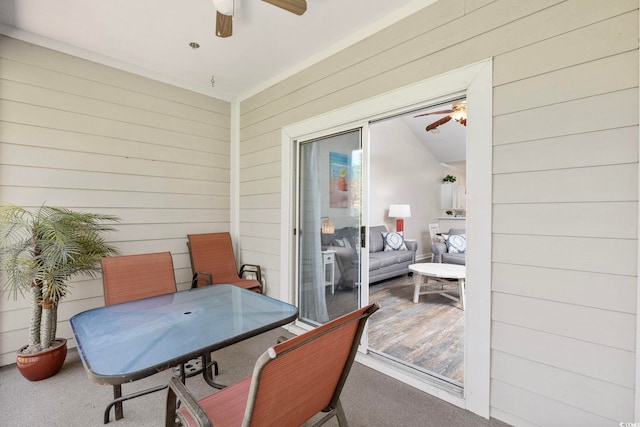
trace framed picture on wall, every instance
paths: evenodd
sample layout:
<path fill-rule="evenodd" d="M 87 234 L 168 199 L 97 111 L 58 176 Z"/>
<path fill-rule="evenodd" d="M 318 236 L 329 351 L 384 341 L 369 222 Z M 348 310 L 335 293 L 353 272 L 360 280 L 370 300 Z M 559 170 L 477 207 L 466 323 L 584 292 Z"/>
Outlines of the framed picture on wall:
<path fill-rule="evenodd" d="M 330 208 L 349 208 L 349 186 L 351 175 L 350 156 L 342 153 L 330 152 Z"/>

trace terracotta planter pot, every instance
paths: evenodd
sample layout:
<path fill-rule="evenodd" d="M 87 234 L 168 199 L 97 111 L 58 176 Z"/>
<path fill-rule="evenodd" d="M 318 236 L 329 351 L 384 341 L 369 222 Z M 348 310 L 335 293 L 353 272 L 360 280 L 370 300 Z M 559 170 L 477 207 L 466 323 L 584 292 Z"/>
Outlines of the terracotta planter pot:
<path fill-rule="evenodd" d="M 22 354 L 22 352 L 27 346 L 20 348 L 17 353 L 17 365 L 20 372 L 25 378 L 31 381 L 39 381 L 50 377 L 58 373 L 62 366 L 65 360 L 67 352 L 67 340 L 63 338 L 56 338 L 57 345 L 44 351 L 32 354 Z"/>

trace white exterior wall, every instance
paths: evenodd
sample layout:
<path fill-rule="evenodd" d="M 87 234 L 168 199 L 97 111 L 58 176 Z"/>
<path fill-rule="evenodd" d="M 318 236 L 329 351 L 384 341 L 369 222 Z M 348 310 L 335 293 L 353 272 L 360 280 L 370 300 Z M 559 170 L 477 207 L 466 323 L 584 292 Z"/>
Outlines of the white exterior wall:
<path fill-rule="evenodd" d="M 0 202 L 34 208 L 44 204 L 118 216 L 123 220 L 107 238 L 124 254 L 169 251 L 173 254 L 177 282 L 180 288 L 188 287 L 191 274 L 186 238 L 187 233 L 229 230 L 230 136 L 230 104 L 218 100 L 6 37 L 0 37 Z M 15 302 L 0 294 L 0 366 L 15 362 L 15 352 L 27 339 L 28 302 L 22 298 Z M 75 278 L 71 294 L 59 307 L 59 337 L 73 337 L 67 320 L 78 312 L 104 304 L 101 279 Z"/>
<path fill-rule="evenodd" d="M 489 57 L 494 57 L 493 166 L 493 202 L 491 415 L 515 425 L 611 425 L 634 420 L 637 262 L 638 140 L 638 1 L 560 0 L 515 1 L 443 0 L 241 102 L 240 157 L 240 203 L 242 247 L 260 248 L 254 252 L 242 251 L 247 262 L 268 262 L 271 281 L 279 279 L 280 128 Z"/>

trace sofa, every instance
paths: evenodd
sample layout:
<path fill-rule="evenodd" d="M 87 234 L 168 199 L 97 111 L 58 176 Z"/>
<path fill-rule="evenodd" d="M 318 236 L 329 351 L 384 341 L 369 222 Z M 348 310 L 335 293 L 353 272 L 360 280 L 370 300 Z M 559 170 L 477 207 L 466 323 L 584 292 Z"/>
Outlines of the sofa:
<path fill-rule="evenodd" d="M 369 284 L 408 273 L 408 266 L 414 263 L 417 249 L 417 242 L 412 240 L 403 240 L 406 249 L 390 250 L 385 251 L 385 244 L 382 233 L 388 232 L 385 226 L 374 226 L 369 228 L 369 240 L 368 244 L 369 258 Z M 345 227 L 336 230 L 331 236 L 323 235 L 323 248 L 335 251 L 339 278 L 336 279 L 338 287 L 347 288 L 352 288 L 360 281 L 356 249 L 360 246 L 360 237 L 358 227 Z"/>
<path fill-rule="evenodd" d="M 433 260 L 434 263 L 445 263 L 461 265 L 466 265 L 466 229 L 451 229 L 445 234 L 441 235 L 443 242 L 433 242 L 432 246 Z M 460 238 L 453 238 L 449 236 L 460 236 Z"/>

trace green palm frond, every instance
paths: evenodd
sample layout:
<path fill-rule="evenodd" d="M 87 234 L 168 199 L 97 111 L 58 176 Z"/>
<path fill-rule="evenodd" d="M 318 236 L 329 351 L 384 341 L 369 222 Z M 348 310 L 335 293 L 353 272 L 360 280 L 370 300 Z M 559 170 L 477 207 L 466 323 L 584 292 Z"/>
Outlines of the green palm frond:
<path fill-rule="evenodd" d="M 16 206 L 5 206 L 0 209 L 0 267 L 5 273 L 5 286 L 14 297 L 25 292 L 35 283 L 41 283 L 53 290 L 44 292 L 56 302 L 65 295 L 68 279 L 77 274 L 87 274 L 94 277 L 99 272 L 100 258 L 118 253 L 115 248 L 105 242 L 102 233 L 115 230 L 108 224 L 120 221 L 116 216 L 78 212 L 63 208 L 44 206 L 32 211 Z"/>
<path fill-rule="evenodd" d="M 55 323 L 40 325 L 42 309 L 40 305 L 44 301 L 54 312 L 52 316 L 46 316 L 47 319 L 54 319 L 59 301 L 69 293 L 69 281 L 72 276 L 79 274 L 94 276 L 100 271 L 100 261 L 102 257 L 117 254 L 117 250 L 104 240 L 103 233 L 115 230 L 109 225 L 120 221 L 116 216 L 77 212 L 64 208 L 42 206 L 34 210 L 29 210 L 12 205 L 0 207 L 0 268 L 3 272 L 3 287 L 8 290 L 9 295 L 17 298 L 18 294 L 29 294 L 36 310 L 30 312 L 31 318 L 29 348 L 35 351 L 49 347 L 55 339 Z M 40 342 L 41 335 L 44 342 Z"/>

